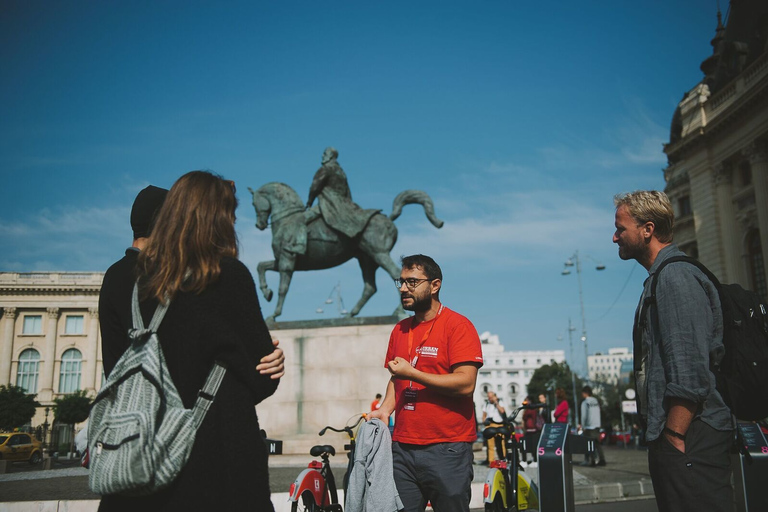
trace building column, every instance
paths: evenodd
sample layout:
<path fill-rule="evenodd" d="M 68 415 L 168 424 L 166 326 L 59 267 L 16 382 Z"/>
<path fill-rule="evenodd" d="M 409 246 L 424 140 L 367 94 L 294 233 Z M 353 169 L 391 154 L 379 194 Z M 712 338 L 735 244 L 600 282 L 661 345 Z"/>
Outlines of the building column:
<path fill-rule="evenodd" d="M 12 383 L 11 368 L 11 364 L 13 352 L 13 348 L 15 319 L 17 315 L 16 308 L 10 307 L 5 307 L 2 320 L 3 326 L 0 332 L 0 385 L 8 385 Z"/>
<path fill-rule="evenodd" d="M 60 314 L 60 308 L 47 308 L 48 322 L 45 340 L 45 345 L 43 357 L 40 367 L 40 391 L 38 395 L 38 401 L 42 403 L 52 401 L 55 364 L 55 350 L 57 334 L 58 321 Z"/>
<path fill-rule="evenodd" d="M 714 167 L 714 180 L 717 196 L 719 215 L 720 231 L 722 238 L 722 243 L 725 275 L 720 276 L 720 280 L 725 283 L 738 283 L 746 287 L 748 286 L 746 269 L 743 268 L 743 247 L 738 232 L 733 201 L 733 176 L 732 167 L 720 164 Z"/>
<path fill-rule="evenodd" d="M 99 386 L 97 386 L 97 378 L 100 374 L 97 370 L 98 346 L 97 334 L 98 332 L 98 308 L 89 308 L 90 317 L 83 372 L 83 387 L 89 392 L 95 393 Z"/>
<path fill-rule="evenodd" d="M 751 169 L 754 190 L 759 232 L 760 232 L 761 246 L 764 264 L 764 271 L 768 276 L 768 205 L 768 172 L 768 143 L 755 141 L 743 151 L 745 155 L 749 160 Z"/>

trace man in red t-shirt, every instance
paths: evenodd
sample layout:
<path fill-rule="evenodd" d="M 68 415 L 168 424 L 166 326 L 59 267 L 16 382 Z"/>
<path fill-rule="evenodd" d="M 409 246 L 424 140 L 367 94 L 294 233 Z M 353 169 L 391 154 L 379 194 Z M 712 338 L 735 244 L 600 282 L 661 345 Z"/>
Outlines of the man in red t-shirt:
<path fill-rule="evenodd" d="M 402 258 L 401 278 L 394 283 L 399 287 L 403 309 L 414 311 L 414 316 L 397 323 L 391 334 L 385 363 L 391 375 L 381 407 L 370 414 L 370 418 L 378 418 L 386 423 L 392 412 L 396 412 L 397 420 L 393 435 L 393 462 L 395 482 L 406 512 L 423 512 L 429 500 L 436 512 L 469 511 L 470 487 L 473 476 L 473 456 L 471 444 L 476 438 L 473 396 L 478 370 L 483 362 L 480 339 L 472 323 L 463 316 L 444 307 L 438 299 L 443 276 L 440 267 L 429 256 L 415 255 Z"/>

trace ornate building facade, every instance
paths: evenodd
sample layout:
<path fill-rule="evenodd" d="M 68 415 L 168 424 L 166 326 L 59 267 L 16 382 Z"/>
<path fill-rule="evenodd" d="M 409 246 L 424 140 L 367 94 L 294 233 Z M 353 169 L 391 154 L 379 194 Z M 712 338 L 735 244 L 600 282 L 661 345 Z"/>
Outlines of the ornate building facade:
<path fill-rule="evenodd" d="M 485 403 L 487 391 L 494 391 L 504 402 L 510 410 L 521 405 L 527 394 L 527 387 L 535 370 L 544 365 L 555 363 L 561 363 L 565 361 L 565 352 L 561 350 L 506 351 L 498 336 L 487 332 L 480 334 L 484 363 L 478 374 L 477 383 L 473 398 L 478 419 L 482 419 L 482 408 Z"/>
<path fill-rule="evenodd" d="M 0 306 L 3 312 L 0 322 L 0 385 L 17 385 L 36 396 L 41 406 L 30 424 L 37 426 L 52 424 L 53 417 L 48 418 L 46 409 L 50 412 L 56 397 L 79 390 L 87 390 L 92 397 L 100 387 L 103 377 L 98 318 L 98 297 L 104 273 L 31 272 L 27 273 L 4 273 L 0 274 Z"/>
<path fill-rule="evenodd" d="M 686 253 L 701 260 L 725 283 L 738 283 L 768 298 L 768 167 L 768 3 L 763 0 L 744 0 L 732 3 L 724 22 L 719 12 L 715 37 L 711 42 L 714 53 L 700 65 L 705 77 L 686 94 L 674 113 L 669 141 L 664 150 L 668 158 L 668 166 L 664 171 L 667 193 L 676 212 L 675 242 Z"/>

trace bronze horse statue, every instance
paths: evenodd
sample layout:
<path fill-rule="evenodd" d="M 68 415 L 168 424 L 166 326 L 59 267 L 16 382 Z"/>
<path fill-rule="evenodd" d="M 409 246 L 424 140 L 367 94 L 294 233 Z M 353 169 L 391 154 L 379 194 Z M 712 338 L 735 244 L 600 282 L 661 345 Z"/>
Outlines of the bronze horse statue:
<path fill-rule="evenodd" d="M 257 218 L 256 227 L 260 230 L 265 230 L 271 216 L 273 260 L 260 262 L 257 267 L 260 289 L 267 301 L 271 301 L 274 292 L 267 285 L 265 273 L 269 270 L 279 272 L 280 278 L 277 304 L 273 315 L 266 320 L 272 322 L 281 315 L 284 302 L 294 271 L 320 270 L 338 266 L 355 257 L 358 261 L 362 272 L 364 284 L 363 294 L 349 314 L 355 317 L 376 291 L 375 276 L 376 269 L 382 266 L 393 279 L 399 278 L 401 270 L 390 257 L 390 253 L 397 239 L 397 229 L 393 222 L 400 214 L 405 204 L 421 204 L 429 221 L 439 229 L 444 223 L 435 216 L 433 202 L 425 192 L 417 190 L 405 190 L 394 199 L 392 214 L 388 217 L 381 213 L 373 215 L 360 235 L 350 238 L 330 228 L 321 217 L 312 218 L 297 193 L 285 183 L 271 182 L 254 191 L 250 189 Z"/>

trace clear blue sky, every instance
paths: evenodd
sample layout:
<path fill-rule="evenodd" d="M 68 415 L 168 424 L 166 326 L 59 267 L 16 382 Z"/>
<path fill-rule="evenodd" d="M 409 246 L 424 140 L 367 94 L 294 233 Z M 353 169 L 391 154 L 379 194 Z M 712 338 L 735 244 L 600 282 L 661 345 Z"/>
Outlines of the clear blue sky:
<path fill-rule="evenodd" d="M 612 242 L 614 193 L 643 188 L 663 188 L 663 146 L 677 101 L 700 80 L 699 63 L 710 54 L 716 21 L 716 1 L 687 0 L 634 2 L 586 1 L 253 2 L 35 1 L 6 0 L 0 4 L 0 247 L 0 271 L 104 271 L 130 243 L 129 211 L 136 193 L 149 183 L 168 188 L 183 172 L 209 168 L 237 182 L 240 203 L 237 226 L 243 260 L 255 274 L 257 262 L 271 258 L 270 233 L 257 231 L 248 188 L 279 180 L 293 186 L 304 199 L 325 146 L 336 146 L 357 204 L 389 212 L 395 194 L 410 187 L 428 191 L 446 227 L 436 231 L 414 205 L 397 221 L 400 236 L 392 257 L 418 252 L 432 255 L 444 269 L 443 303 L 471 318 L 478 330 L 496 332 L 510 350 L 567 348 L 568 317 L 581 332 L 577 276 L 560 276 L 564 261 L 578 249 L 584 262 L 583 284 L 590 352 L 631 344 L 632 317 L 646 272 L 634 262 L 622 262 Z M 357 301 L 363 284 L 355 261 L 337 269 L 295 275 L 282 320 L 330 317 L 333 305 L 322 316 L 315 313 L 338 282 L 348 309 Z M 362 314 L 390 314 L 399 296 L 382 269 L 377 274 L 378 291 Z M 261 299 L 266 317 L 275 306 Z M 276 289 L 277 275 L 269 274 L 270 284 Z M 596 260 L 608 267 L 598 274 Z"/>

